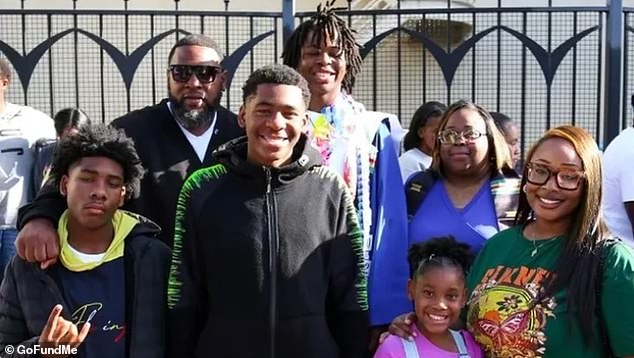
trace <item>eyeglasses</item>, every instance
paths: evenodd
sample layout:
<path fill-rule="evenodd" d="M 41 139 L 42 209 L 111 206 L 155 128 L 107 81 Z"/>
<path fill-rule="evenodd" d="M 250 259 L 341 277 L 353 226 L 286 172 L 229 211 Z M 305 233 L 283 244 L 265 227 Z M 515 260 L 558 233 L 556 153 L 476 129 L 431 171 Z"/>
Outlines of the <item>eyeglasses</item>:
<path fill-rule="evenodd" d="M 551 177 L 555 176 L 557 185 L 560 189 L 567 190 L 575 190 L 578 188 L 581 181 L 585 175 L 582 171 L 573 169 L 563 169 L 555 170 L 544 165 L 531 162 L 526 164 L 528 170 L 527 177 L 528 182 L 535 185 L 545 185 Z"/>
<path fill-rule="evenodd" d="M 197 77 L 200 82 L 205 84 L 214 82 L 216 78 L 218 73 L 222 71 L 221 67 L 216 66 L 204 65 L 182 65 L 176 64 L 174 65 L 170 65 L 168 69 L 172 75 L 172 77 L 175 81 L 184 83 L 189 81 L 189 80 L 193 74 Z"/>
<path fill-rule="evenodd" d="M 459 143 L 463 141 L 469 143 L 471 143 L 481 137 L 486 135 L 486 134 L 474 129 L 467 129 L 461 132 L 458 132 L 454 130 L 444 130 L 439 132 L 438 136 L 440 143 L 445 144 L 455 144 Z"/>

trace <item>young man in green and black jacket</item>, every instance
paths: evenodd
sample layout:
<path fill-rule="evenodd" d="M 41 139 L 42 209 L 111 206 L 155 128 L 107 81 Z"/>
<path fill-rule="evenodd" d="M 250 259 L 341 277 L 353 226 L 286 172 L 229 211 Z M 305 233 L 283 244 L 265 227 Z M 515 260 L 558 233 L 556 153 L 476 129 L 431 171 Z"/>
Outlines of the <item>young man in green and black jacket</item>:
<path fill-rule="evenodd" d="M 311 97 L 306 81 L 299 73 L 287 66 L 273 65 L 254 71 L 243 88 L 243 103 L 238 118 L 248 137 L 233 141 L 214 155 L 218 164 L 195 172 L 184 184 L 178 202 L 168 296 L 170 357 L 311 358 L 367 358 L 367 302 L 362 241 L 352 197 L 341 178 L 322 165 L 319 153 L 309 145 L 303 132 L 307 121 L 306 109 Z"/>

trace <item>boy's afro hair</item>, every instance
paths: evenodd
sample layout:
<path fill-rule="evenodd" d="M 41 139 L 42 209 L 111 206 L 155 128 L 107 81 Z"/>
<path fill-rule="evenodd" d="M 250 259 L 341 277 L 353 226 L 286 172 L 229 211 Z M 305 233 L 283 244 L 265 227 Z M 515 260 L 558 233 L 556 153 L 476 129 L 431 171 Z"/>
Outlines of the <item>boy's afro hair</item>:
<path fill-rule="evenodd" d="M 137 194 L 140 186 L 140 181 L 144 173 L 141 161 L 136 151 L 133 140 L 125 135 L 123 131 L 100 123 L 92 123 L 80 127 L 78 133 L 59 142 L 55 152 L 51 171 L 51 175 L 58 187 L 62 177 L 68 174 L 70 167 L 84 157 L 106 157 L 120 164 L 123 169 L 123 176 L 127 197 Z"/>

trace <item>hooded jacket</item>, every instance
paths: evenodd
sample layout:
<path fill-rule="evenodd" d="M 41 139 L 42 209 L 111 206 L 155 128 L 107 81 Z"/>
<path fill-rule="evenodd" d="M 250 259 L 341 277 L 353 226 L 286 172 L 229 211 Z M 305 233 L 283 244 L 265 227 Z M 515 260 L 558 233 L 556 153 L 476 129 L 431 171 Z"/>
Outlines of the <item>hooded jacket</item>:
<path fill-rule="evenodd" d="M 362 240 L 351 195 L 340 177 L 321 165 L 320 155 L 307 144 L 303 135 L 295 147 L 291 163 L 277 169 L 250 164 L 246 159 L 247 139 L 243 138 L 233 141 L 215 155 L 218 164 L 195 172 L 185 183 L 179 197 L 176 218 L 174 245 L 168 292 L 170 357 L 183 357 L 298 358 L 344 358 L 367 357 L 367 311 L 366 278 L 363 273 Z"/>
<path fill-rule="evenodd" d="M 160 230 L 157 225 L 138 215 L 127 213 L 134 216 L 139 222 L 125 239 L 124 255 L 125 297 L 126 357 L 135 358 L 159 358 L 165 355 L 166 290 L 170 253 L 166 245 L 156 238 Z M 47 321 L 51 311 L 56 304 L 63 304 L 62 317 L 70 321 L 71 311 L 54 279 L 47 270 L 40 269 L 39 264 L 28 263 L 16 256 L 12 260 L 7 268 L 5 277 L 0 287 L 0 357 L 40 357 L 39 353 L 31 355 L 7 354 L 6 345 L 21 345 L 32 347 L 38 343 L 39 337 Z"/>

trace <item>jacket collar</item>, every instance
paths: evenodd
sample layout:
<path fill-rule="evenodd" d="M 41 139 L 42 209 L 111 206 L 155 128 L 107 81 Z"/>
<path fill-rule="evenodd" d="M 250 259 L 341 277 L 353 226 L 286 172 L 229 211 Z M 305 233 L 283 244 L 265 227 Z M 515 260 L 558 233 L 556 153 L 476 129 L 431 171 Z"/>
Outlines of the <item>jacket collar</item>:
<path fill-rule="evenodd" d="M 247 151 L 248 143 L 246 137 L 241 137 L 227 143 L 218 149 L 214 154 L 214 158 L 220 163 L 224 165 L 231 171 L 243 177 L 255 179 L 264 179 L 267 172 L 271 175 L 274 184 L 283 184 L 291 181 L 304 173 L 313 167 L 321 165 L 321 157 L 317 151 L 309 144 L 306 135 L 302 134 L 297 144 L 295 145 L 290 163 L 281 167 L 274 168 L 255 164 L 247 161 Z"/>

